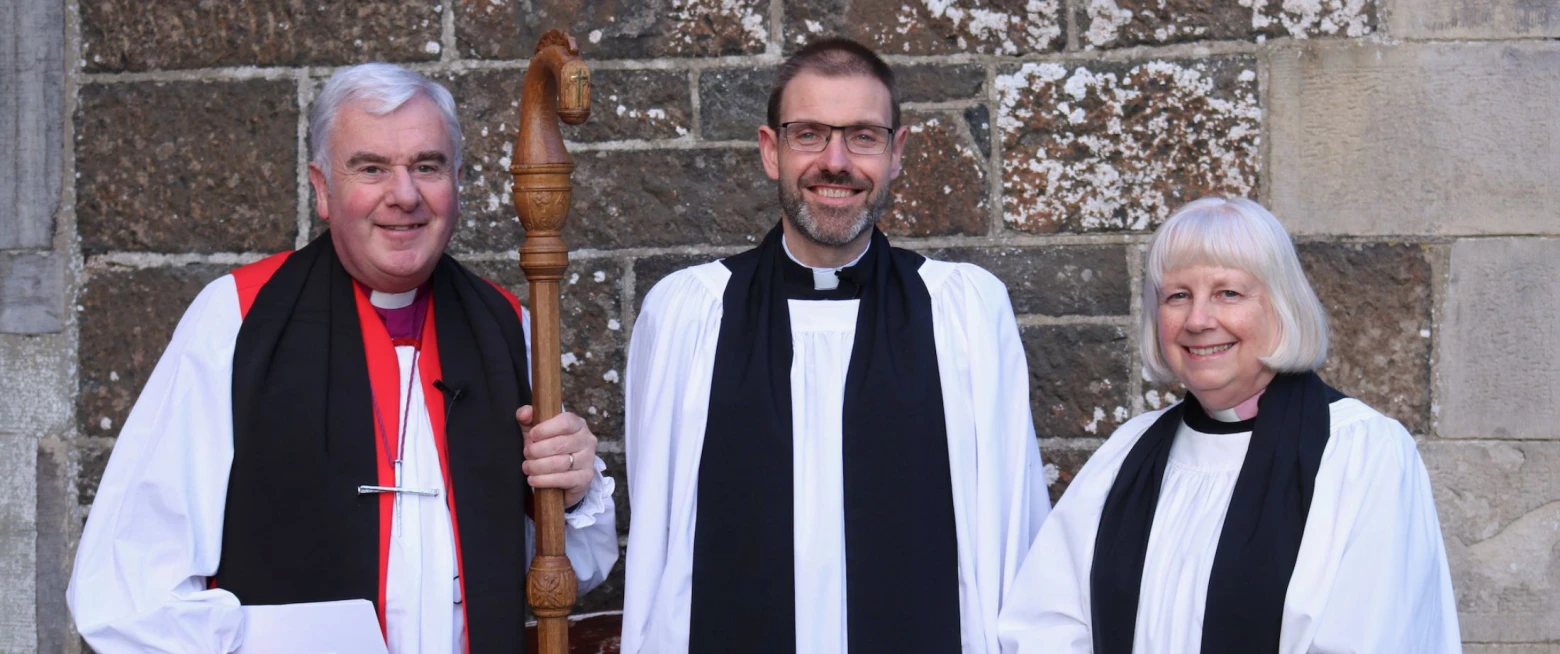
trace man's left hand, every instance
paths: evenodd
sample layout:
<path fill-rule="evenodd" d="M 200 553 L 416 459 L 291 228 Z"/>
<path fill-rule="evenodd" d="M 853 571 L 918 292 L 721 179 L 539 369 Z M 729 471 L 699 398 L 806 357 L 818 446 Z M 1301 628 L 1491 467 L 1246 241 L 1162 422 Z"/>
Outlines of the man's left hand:
<path fill-rule="evenodd" d="M 561 488 L 565 494 L 564 507 L 573 506 L 583 499 L 595 474 L 595 459 L 597 440 L 584 420 L 575 414 L 566 412 L 533 426 L 535 415 L 533 407 L 527 404 L 516 411 L 516 419 L 521 427 L 525 445 L 524 453 L 526 460 L 521 466 L 532 488 Z"/>

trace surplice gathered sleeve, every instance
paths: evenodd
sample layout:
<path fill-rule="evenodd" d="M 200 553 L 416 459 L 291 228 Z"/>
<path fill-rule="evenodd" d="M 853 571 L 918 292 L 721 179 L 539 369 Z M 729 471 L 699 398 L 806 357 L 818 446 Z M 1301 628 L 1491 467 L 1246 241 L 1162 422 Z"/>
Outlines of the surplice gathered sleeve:
<path fill-rule="evenodd" d="M 233 455 L 231 409 L 231 360 L 241 318 L 233 276 L 223 276 L 206 287 L 186 311 L 124 425 L 101 480 L 78 550 L 66 599 L 82 635 L 96 651 L 107 654 L 155 651 L 228 652 L 236 648 L 242 637 L 243 615 L 238 599 L 229 591 L 207 588 L 206 578 L 218 569 L 228 478 Z"/>
<path fill-rule="evenodd" d="M 622 647 L 624 653 L 681 651 L 687 648 L 698 469 L 707 415 L 715 350 L 723 308 L 721 292 L 730 273 L 717 262 L 676 272 L 655 285 L 646 296 L 631 334 L 625 389 L 625 444 L 633 525 L 628 539 Z"/>
<path fill-rule="evenodd" d="M 1118 428 L 1078 472 L 1041 527 L 1026 560 L 1008 593 L 997 625 L 1003 654 L 1091 654 L 1092 639 L 1089 582 L 1095 541 L 1102 508 L 1124 458 L 1144 432 L 1164 410 L 1139 415 Z"/>
<path fill-rule="evenodd" d="M 977 265 L 928 260 L 921 271 L 932 297 L 933 317 L 953 473 L 953 491 L 960 547 L 960 579 L 967 589 L 960 594 L 965 652 L 998 652 L 997 621 L 1002 603 L 1051 507 L 1030 406 L 1028 364 L 1008 293 L 1001 281 Z"/>
<path fill-rule="evenodd" d="M 1280 651 L 1314 654 L 1345 654 L 1359 652 L 1413 652 L 1417 654 L 1445 654 L 1462 652 L 1455 598 L 1429 477 L 1412 437 L 1401 424 L 1352 399 L 1335 403 L 1333 439 L 1328 445 L 1330 462 L 1320 471 L 1302 546 L 1331 556 L 1304 556 L 1298 562 L 1287 595 Z"/>

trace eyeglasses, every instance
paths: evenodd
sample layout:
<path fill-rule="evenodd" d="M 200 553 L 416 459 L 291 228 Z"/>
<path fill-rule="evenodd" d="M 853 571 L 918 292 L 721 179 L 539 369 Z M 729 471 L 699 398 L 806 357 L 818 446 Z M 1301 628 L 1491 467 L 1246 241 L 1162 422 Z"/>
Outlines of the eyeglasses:
<path fill-rule="evenodd" d="M 844 135 L 844 143 L 849 152 L 860 155 L 875 155 L 884 153 L 892 140 L 895 128 L 870 125 L 837 126 L 813 122 L 794 121 L 780 124 L 782 138 L 789 148 L 800 152 L 815 153 L 824 151 L 836 130 Z"/>

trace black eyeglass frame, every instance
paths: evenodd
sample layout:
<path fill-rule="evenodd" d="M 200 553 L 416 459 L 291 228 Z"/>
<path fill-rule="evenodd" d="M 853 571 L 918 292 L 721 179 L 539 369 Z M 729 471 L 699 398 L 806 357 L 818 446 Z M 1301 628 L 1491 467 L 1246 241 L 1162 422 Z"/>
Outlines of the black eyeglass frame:
<path fill-rule="evenodd" d="M 847 151 L 853 154 L 865 156 L 874 156 L 887 153 L 892 149 L 894 136 L 900 128 L 876 125 L 860 124 L 842 126 L 832 125 L 815 121 L 789 121 L 780 124 L 778 134 L 780 138 L 789 149 L 799 152 L 808 153 L 816 153 L 825 151 L 832 139 L 834 133 L 839 132 L 843 134 L 847 130 L 865 128 L 887 130 L 887 137 L 882 150 L 875 152 L 860 152 L 852 147 L 850 139 L 846 138 L 844 142 Z M 830 129 L 821 147 L 816 150 L 808 150 L 802 149 L 793 144 L 787 134 L 791 125 L 806 125 Z"/>

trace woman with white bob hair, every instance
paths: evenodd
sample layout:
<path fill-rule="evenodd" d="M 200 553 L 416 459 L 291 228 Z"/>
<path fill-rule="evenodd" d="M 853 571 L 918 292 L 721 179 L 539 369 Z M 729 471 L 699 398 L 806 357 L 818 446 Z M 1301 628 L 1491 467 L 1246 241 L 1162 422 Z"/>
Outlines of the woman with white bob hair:
<path fill-rule="evenodd" d="M 1127 421 L 1086 463 L 1043 525 L 1001 610 L 998 629 L 1003 652 L 1022 654 L 1460 653 L 1461 649 L 1454 597 L 1428 476 L 1410 435 L 1400 423 L 1329 387 L 1313 372 L 1325 360 L 1328 338 L 1326 314 L 1306 278 L 1287 232 L 1267 210 L 1247 199 L 1197 199 L 1176 212 L 1153 236 L 1144 270 L 1141 344 L 1146 372 L 1156 382 L 1179 381 L 1190 391 L 1183 402 Z"/>

